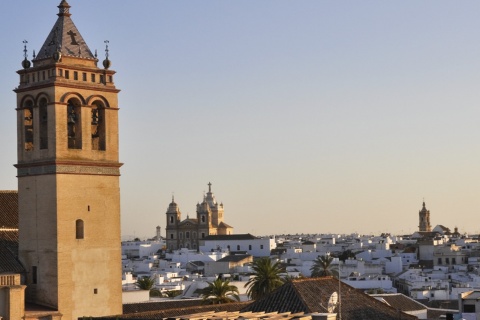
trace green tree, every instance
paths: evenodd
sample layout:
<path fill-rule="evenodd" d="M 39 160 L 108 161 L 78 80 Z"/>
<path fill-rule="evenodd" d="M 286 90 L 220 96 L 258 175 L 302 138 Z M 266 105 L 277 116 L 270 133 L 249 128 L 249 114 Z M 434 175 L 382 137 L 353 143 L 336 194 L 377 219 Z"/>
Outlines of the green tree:
<path fill-rule="evenodd" d="M 320 256 L 315 260 L 313 265 L 310 269 L 311 273 L 311 277 L 318 277 L 333 276 L 338 277 L 338 272 L 337 267 L 332 265 L 333 260 L 334 258 L 328 255 L 324 255 L 326 256 Z"/>
<path fill-rule="evenodd" d="M 279 276 L 282 271 L 281 266 L 279 262 L 272 263 L 271 259 L 269 257 L 265 257 L 254 261 L 252 267 L 254 271 L 254 277 L 249 279 L 245 286 L 248 287 L 247 294 L 250 299 L 256 300 L 261 298 L 273 291 L 277 288 L 284 284 L 284 280 Z"/>
<path fill-rule="evenodd" d="M 201 290 L 201 296 L 203 299 L 204 303 L 215 304 L 231 303 L 232 302 L 239 301 L 239 291 L 237 287 L 229 284 L 231 282 L 228 280 L 223 280 L 219 278 L 212 282 L 207 282 L 209 285 Z"/>
<path fill-rule="evenodd" d="M 138 289 L 143 290 L 149 290 L 150 292 L 150 296 L 161 296 L 161 294 L 159 290 L 155 288 L 155 281 L 153 277 L 150 277 L 144 276 L 136 280 L 135 285 Z"/>

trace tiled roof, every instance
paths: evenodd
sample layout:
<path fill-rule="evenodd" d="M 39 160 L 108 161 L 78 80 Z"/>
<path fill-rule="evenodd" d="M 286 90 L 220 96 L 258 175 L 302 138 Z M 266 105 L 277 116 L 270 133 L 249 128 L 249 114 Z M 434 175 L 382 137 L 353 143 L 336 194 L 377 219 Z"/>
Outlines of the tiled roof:
<path fill-rule="evenodd" d="M 0 242 L 0 274 L 3 273 L 24 273 L 25 271 L 23 267 L 20 263 L 16 258 L 14 253 L 12 252 L 11 248 L 3 242 Z"/>
<path fill-rule="evenodd" d="M 13 228 L 18 229 L 18 191 L 5 191 L 1 190 L 0 193 L 0 228 Z"/>
<path fill-rule="evenodd" d="M 231 226 L 222 221 L 218 226 L 220 228 L 232 228 Z"/>
<path fill-rule="evenodd" d="M 200 313 L 210 311 L 214 311 L 218 312 L 223 311 L 234 312 L 244 308 L 251 303 L 250 301 L 246 302 L 230 303 L 215 305 L 202 305 L 203 300 L 177 300 L 173 302 L 145 303 L 139 303 L 134 305 L 144 305 L 144 307 L 155 307 L 157 309 L 144 312 L 138 311 L 132 311 L 135 313 L 126 313 L 125 310 L 128 305 L 124 305 L 124 314 L 113 317 L 110 319 L 153 319 L 176 318 L 183 315 L 188 315 L 196 313 Z M 105 320 L 110 318 L 101 318 Z M 177 306 L 172 308 L 175 304 Z M 197 304 L 192 306 L 191 304 Z"/>
<path fill-rule="evenodd" d="M 210 235 L 204 238 L 204 240 L 248 240 L 257 239 L 257 238 L 250 234 L 234 234 L 230 235 Z"/>
<path fill-rule="evenodd" d="M 95 59 L 95 57 L 92 53 L 75 25 L 70 17 L 69 11 L 70 7 L 66 1 L 62 1 L 59 7 L 60 11 L 58 15 L 59 16 L 43 45 L 37 55 L 36 60 L 48 58 L 52 57 L 55 52 L 59 49 L 62 55 L 82 58 L 87 59 Z"/>
<path fill-rule="evenodd" d="M 426 310 L 428 307 L 400 293 L 395 294 L 372 294 L 371 296 L 382 302 L 386 303 L 394 308 L 398 310 L 407 311 L 415 311 Z"/>
<path fill-rule="evenodd" d="M 303 312 L 308 313 L 323 312 L 327 312 L 328 300 L 335 291 L 340 295 L 340 310 L 338 306 L 332 312 L 337 312 L 341 311 L 341 319 L 346 320 L 390 320 L 399 319 L 399 311 L 352 287 L 343 283 L 339 283 L 337 279 L 330 277 L 324 277 L 322 278 L 312 278 L 293 280 L 288 282 L 264 298 L 256 301 L 242 310 L 257 312 L 263 311 L 268 312 Z M 402 312 L 401 319 L 418 319 Z"/>

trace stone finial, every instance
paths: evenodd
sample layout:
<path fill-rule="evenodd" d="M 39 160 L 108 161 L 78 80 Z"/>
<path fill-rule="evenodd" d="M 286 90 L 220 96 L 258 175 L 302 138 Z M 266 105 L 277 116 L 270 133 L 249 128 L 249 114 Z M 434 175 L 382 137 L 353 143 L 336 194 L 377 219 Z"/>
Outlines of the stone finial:
<path fill-rule="evenodd" d="M 61 16 L 66 16 L 68 17 L 72 15 L 69 12 L 70 7 L 71 7 L 67 2 L 66 0 L 62 0 L 58 7 L 59 9 L 59 13 L 56 15 Z"/>

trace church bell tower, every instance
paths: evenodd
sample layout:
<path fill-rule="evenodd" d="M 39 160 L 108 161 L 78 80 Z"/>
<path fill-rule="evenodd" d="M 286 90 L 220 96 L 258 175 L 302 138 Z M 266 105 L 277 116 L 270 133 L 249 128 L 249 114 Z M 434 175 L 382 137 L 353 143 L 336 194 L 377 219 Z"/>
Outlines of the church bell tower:
<path fill-rule="evenodd" d="M 114 84 L 114 71 L 110 69 L 108 44 L 106 40 L 106 57 L 99 68 L 97 54 L 92 53 L 71 18 L 70 5 L 64 0 L 59 5 L 58 18 L 41 48 L 30 63 L 27 53 L 27 44 L 25 40 L 25 56 L 19 71 L 20 83 L 15 90 L 17 97 L 17 137 L 18 161 L 16 165 L 18 178 L 19 210 L 19 257 L 26 270 L 26 301 L 53 308 L 62 314 L 62 319 L 76 319 L 83 316 L 100 316 L 122 314 L 120 211 L 119 172 L 120 168 L 118 148 L 118 90 Z"/>

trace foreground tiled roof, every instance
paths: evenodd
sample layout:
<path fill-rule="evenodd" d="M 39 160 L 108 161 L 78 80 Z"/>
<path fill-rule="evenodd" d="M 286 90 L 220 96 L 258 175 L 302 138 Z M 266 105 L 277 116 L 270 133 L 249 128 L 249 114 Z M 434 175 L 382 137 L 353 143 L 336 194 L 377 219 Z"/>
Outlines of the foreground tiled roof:
<path fill-rule="evenodd" d="M 327 312 L 328 301 L 333 293 L 336 292 L 340 295 L 340 305 L 334 308 L 333 312 L 341 312 L 341 319 L 346 320 L 395 320 L 399 319 L 399 311 L 352 287 L 343 283 L 339 283 L 337 279 L 330 277 L 325 277 L 321 278 L 313 278 L 293 280 L 288 282 L 264 298 L 256 301 L 241 311 L 266 312 L 290 312 L 295 313 L 302 312 L 306 313 Z M 401 319 L 418 319 L 415 317 L 401 312 Z"/>
<path fill-rule="evenodd" d="M 171 304 L 162 302 L 158 303 L 143 303 L 143 305 L 157 305 L 157 310 L 124 314 L 112 317 L 105 317 L 101 319 L 153 319 L 176 318 L 185 315 L 189 315 L 197 313 L 202 313 L 210 311 L 220 312 L 224 311 L 231 312 L 235 312 L 240 310 L 252 302 L 243 302 L 214 305 L 199 305 L 203 302 L 200 300 L 177 300 Z M 186 306 L 189 301 L 195 301 L 196 306 Z M 170 308 L 174 304 L 178 305 L 182 304 L 185 306 Z"/>
<path fill-rule="evenodd" d="M 250 234 L 234 234 L 230 235 L 210 235 L 204 238 L 203 240 L 250 240 L 257 239 L 256 237 Z"/>
<path fill-rule="evenodd" d="M 0 228 L 13 228 L 18 229 L 18 191 L 8 191 L 0 190 Z"/>
<path fill-rule="evenodd" d="M 0 274 L 3 273 L 24 273 L 25 271 L 23 267 L 20 263 L 16 258 L 15 254 L 8 245 L 4 242 L 0 242 Z"/>
<path fill-rule="evenodd" d="M 426 310 L 428 307 L 404 295 L 399 293 L 394 294 L 375 294 L 369 295 L 380 301 L 386 303 L 396 309 L 404 311 L 415 311 Z"/>

